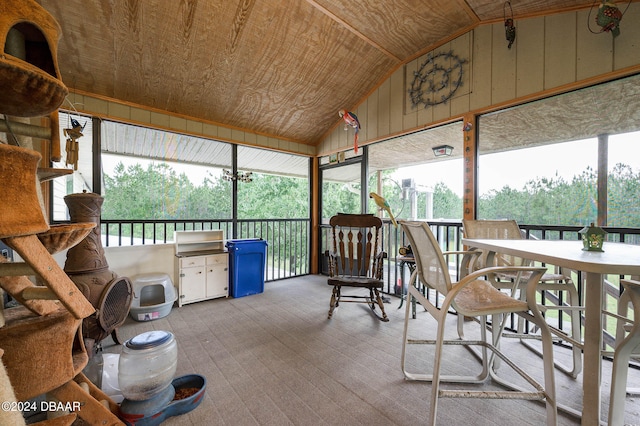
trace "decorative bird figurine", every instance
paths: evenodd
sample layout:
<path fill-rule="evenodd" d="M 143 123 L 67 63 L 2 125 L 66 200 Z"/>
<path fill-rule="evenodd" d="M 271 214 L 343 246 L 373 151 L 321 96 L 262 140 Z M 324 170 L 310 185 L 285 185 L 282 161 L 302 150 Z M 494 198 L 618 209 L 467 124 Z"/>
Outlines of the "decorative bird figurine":
<path fill-rule="evenodd" d="M 509 50 L 512 46 L 515 40 L 516 36 L 516 30 L 513 19 L 509 18 L 505 20 L 505 31 L 506 39 L 508 42 L 508 48 Z"/>
<path fill-rule="evenodd" d="M 379 208 L 386 211 L 388 214 L 394 226 L 397 228 L 397 223 L 391 211 L 390 206 L 386 199 L 379 195 L 373 192 L 369 192 L 369 197 L 373 199 Z"/>
<path fill-rule="evenodd" d="M 338 114 L 344 120 L 345 124 L 344 130 L 347 130 L 347 126 L 351 126 L 355 129 L 354 140 L 354 152 L 357 153 L 358 151 L 358 137 L 359 129 L 361 128 L 360 123 L 357 116 L 353 112 L 349 112 L 345 110 L 340 110 Z"/>
<path fill-rule="evenodd" d="M 619 25 L 623 15 L 619 8 L 612 2 L 605 0 L 603 0 L 601 5 L 599 7 L 596 17 L 596 22 L 604 32 L 610 32 L 614 38 L 620 35 Z"/>

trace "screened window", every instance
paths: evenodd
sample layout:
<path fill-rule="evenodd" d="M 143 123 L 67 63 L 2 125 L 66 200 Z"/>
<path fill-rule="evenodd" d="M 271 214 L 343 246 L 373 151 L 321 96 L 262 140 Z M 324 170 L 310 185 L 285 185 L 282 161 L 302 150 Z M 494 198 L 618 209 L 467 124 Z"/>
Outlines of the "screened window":
<path fill-rule="evenodd" d="M 581 226 L 604 219 L 604 225 L 640 227 L 638 191 L 640 145 L 638 111 L 640 107 L 640 76 L 637 75 L 481 116 L 479 121 L 478 217 L 482 219 L 514 219 L 523 224 Z M 598 180 L 598 173 L 606 174 L 607 178 Z M 599 200 L 599 194 L 605 194 L 606 200 Z"/>
<path fill-rule="evenodd" d="M 462 143 L 462 122 L 456 122 L 431 129 L 372 145 L 369 151 L 370 174 L 369 189 L 383 196 L 390 205 L 393 213 L 397 218 L 416 220 L 444 220 L 461 219 L 463 214 L 462 201 L 463 186 Z M 446 146 L 451 148 L 450 155 L 436 156 L 433 148 Z M 369 204 L 369 212 L 377 212 L 378 208 L 372 200 Z"/>

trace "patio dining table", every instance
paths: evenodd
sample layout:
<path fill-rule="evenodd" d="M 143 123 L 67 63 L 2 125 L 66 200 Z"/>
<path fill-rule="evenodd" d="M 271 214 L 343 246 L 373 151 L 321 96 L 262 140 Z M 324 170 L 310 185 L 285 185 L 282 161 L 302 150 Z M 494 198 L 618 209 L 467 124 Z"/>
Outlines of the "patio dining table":
<path fill-rule="evenodd" d="M 585 297 L 583 350 L 584 354 L 583 397 L 581 421 L 583 425 L 599 425 L 601 412 L 601 359 L 602 336 L 603 281 L 607 274 L 640 276 L 640 246 L 621 243 L 604 242 L 603 252 L 587 251 L 582 250 L 583 245 L 581 241 L 555 240 L 525 240 L 483 239 L 462 239 L 462 243 L 468 247 L 496 253 L 502 253 L 580 271 L 587 275 L 584 290 Z"/>

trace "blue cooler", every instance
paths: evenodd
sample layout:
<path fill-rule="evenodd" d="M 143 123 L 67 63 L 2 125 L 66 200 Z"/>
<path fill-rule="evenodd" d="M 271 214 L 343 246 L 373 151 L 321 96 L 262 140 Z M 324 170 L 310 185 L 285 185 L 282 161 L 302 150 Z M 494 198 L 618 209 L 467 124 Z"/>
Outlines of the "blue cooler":
<path fill-rule="evenodd" d="M 235 298 L 262 293 L 264 290 L 264 282 L 266 262 L 266 253 L 267 241 L 260 239 L 240 239 L 236 240 L 229 240 L 226 244 L 229 254 L 229 273 L 230 295 Z"/>

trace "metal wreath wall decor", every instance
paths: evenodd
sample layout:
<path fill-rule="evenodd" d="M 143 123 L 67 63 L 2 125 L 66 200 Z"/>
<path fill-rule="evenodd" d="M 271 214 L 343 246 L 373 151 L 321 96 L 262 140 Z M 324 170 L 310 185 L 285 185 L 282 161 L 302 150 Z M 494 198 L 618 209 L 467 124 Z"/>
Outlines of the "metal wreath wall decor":
<path fill-rule="evenodd" d="M 416 107 L 423 104 L 425 108 L 440 104 L 444 104 L 449 101 L 463 84 L 463 64 L 467 63 L 466 59 L 461 58 L 452 51 L 427 54 L 427 59 L 414 74 L 414 78 L 408 91 L 411 101 L 412 107 Z"/>

